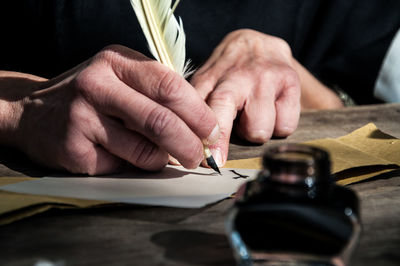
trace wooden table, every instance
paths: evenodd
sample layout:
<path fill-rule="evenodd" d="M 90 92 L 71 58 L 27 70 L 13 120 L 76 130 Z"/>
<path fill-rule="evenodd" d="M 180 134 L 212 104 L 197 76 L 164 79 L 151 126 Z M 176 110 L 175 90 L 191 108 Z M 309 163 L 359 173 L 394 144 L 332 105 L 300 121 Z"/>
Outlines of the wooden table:
<path fill-rule="evenodd" d="M 232 204 L 232 200 L 225 200 L 211 206 L 200 209 L 181 209 L 158 207 L 122 206 L 84 210 L 54 210 L 0 227 L 0 265 L 32 265 L 41 260 L 51 261 L 57 265 L 234 265 L 232 254 L 224 233 L 224 222 L 227 211 Z M 352 260 L 352 265 L 400 265 L 400 171 L 382 178 L 349 186 L 360 195 L 363 226 L 363 233 Z M 381 130 L 400 138 L 400 104 L 357 107 L 334 111 L 304 112 L 301 117 L 299 128 L 293 135 L 286 139 L 271 140 L 268 144 L 283 142 L 299 142 L 318 138 L 335 137 L 347 134 L 369 122 L 374 122 Z M 28 161 L 19 153 L 13 150 L 1 148 L 0 155 L 0 175 L 5 176 L 28 175 L 35 176 L 46 175 L 49 170 L 41 168 Z M 230 159 L 259 156 L 265 147 L 250 145 L 234 139 L 231 148 Z"/>

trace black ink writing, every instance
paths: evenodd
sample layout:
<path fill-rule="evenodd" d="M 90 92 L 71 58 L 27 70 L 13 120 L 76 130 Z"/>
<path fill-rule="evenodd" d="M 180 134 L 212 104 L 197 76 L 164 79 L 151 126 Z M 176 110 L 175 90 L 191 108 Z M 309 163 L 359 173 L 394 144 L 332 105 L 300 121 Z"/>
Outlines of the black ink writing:
<path fill-rule="evenodd" d="M 239 173 L 234 170 L 230 170 L 231 172 L 237 175 L 238 176 L 234 176 L 233 179 L 244 178 L 245 179 L 249 177 L 248 175 L 243 175 Z"/>

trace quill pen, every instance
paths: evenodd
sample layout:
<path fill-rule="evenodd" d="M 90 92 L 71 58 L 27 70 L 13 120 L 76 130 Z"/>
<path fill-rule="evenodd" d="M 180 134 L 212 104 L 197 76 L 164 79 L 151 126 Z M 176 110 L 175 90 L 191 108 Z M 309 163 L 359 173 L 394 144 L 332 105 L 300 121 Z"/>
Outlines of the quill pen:
<path fill-rule="evenodd" d="M 173 7 L 171 8 L 172 0 L 130 0 L 132 6 L 147 41 L 150 51 L 157 61 L 167 66 L 184 77 L 186 77 L 191 74 L 189 66 L 190 60 L 186 61 L 186 48 L 185 50 L 186 37 L 184 32 L 182 20 L 179 17 L 179 23 L 173 13 L 180 0 L 176 0 Z M 207 145 L 204 145 L 204 152 L 207 163 L 212 169 L 220 173 L 220 171 Z"/>

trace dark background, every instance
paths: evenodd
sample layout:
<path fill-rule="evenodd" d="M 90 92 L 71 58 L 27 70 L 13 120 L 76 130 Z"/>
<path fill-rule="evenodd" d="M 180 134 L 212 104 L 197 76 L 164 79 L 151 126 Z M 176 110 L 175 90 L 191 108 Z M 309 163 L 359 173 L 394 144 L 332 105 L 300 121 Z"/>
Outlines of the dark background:
<path fill-rule="evenodd" d="M 373 87 L 385 53 L 395 33 L 400 26 L 400 1 L 394 0 L 383 1 L 375 0 L 251 0 L 185 0 L 179 4 L 176 14 L 182 17 L 187 37 L 187 53 L 197 67 L 201 65 L 226 34 L 236 29 L 250 28 L 283 38 L 290 44 L 294 56 L 322 81 L 329 86 L 337 85 L 346 91 L 360 104 L 377 102 L 372 95 Z M 26 0 L 24 1 L 3 1 L 0 5 L 1 44 L 0 55 L 0 69 L 31 73 L 48 78 L 52 78 L 89 58 L 108 44 L 121 44 L 149 55 L 146 43 L 129 0 L 67 0 Z"/>

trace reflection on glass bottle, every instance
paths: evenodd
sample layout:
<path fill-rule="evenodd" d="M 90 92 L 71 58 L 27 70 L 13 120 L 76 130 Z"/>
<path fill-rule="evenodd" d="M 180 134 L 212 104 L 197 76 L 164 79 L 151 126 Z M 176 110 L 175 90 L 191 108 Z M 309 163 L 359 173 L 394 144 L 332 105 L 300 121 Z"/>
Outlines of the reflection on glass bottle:
<path fill-rule="evenodd" d="M 236 201 L 228 216 L 227 223 L 227 233 L 237 261 L 239 265 L 345 265 L 359 237 L 360 229 L 358 201 L 356 194 L 349 189 L 336 185 L 331 179 L 329 156 L 325 151 L 305 145 L 289 144 L 273 147 L 266 151 L 263 157 L 263 169 L 255 180 L 246 183 L 238 191 Z"/>

